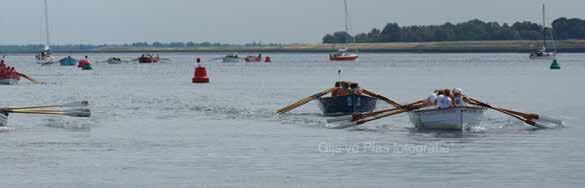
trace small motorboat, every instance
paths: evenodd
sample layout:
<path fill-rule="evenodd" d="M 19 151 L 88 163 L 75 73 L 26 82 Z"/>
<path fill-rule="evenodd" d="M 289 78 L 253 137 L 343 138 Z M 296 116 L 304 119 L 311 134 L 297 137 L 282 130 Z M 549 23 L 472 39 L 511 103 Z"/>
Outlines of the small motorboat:
<path fill-rule="evenodd" d="M 486 108 L 469 106 L 459 106 L 461 107 L 456 107 L 444 109 L 426 109 L 409 112 L 410 121 L 414 124 L 416 128 L 420 129 L 443 130 L 456 130 L 461 131 L 466 129 L 470 127 L 479 126 L 484 114 L 487 109 Z"/>
<path fill-rule="evenodd" d="M 138 58 L 139 63 L 158 63 L 160 62 L 160 58 L 157 54 L 157 56 L 149 55 L 150 54 L 145 55 L 143 54 L 142 56 Z"/>
<path fill-rule="evenodd" d="M 543 47 L 543 48 L 539 50 L 535 50 L 534 52 L 530 53 L 529 59 L 552 59 L 556 57 L 556 53 L 554 52 L 548 52 L 546 48 L 547 47 Z"/>
<path fill-rule="evenodd" d="M 75 66 L 77 64 L 78 60 L 74 58 L 70 57 L 72 56 L 68 56 L 60 60 L 59 61 L 60 65 L 63 66 Z"/>
<path fill-rule="evenodd" d="M 221 58 L 223 63 L 237 63 L 241 61 L 241 57 L 240 59 L 238 53 L 234 53 L 234 54 L 224 56 L 226 57 Z"/>
<path fill-rule="evenodd" d="M 356 61 L 359 57 L 360 56 L 356 53 L 352 53 L 348 52 L 348 49 L 344 48 L 345 49 L 340 49 L 336 52 L 335 53 L 331 53 L 329 56 L 330 61 Z"/>
<path fill-rule="evenodd" d="M 50 65 L 54 64 L 58 62 L 56 58 L 49 53 L 48 52 L 46 53 L 42 53 L 36 56 L 37 64 L 44 65 Z"/>
<path fill-rule="evenodd" d="M 336 116 L 340 116 L 349 115 L 355 113 L 360 113 L 371 112 L 376 109 L 377 98 L 372 97 L 363 95 L 357 95 L 353 94 L 352 95 L 329 97 L 323 97 L 318 99 L 320 108 L 324 116 L 332 117 Z"/>
<path fill-rule="evenodd" d="M 0 112 L 0 127 L 6 127 L 8 123 L 8 113 L 4 112 Z"/>

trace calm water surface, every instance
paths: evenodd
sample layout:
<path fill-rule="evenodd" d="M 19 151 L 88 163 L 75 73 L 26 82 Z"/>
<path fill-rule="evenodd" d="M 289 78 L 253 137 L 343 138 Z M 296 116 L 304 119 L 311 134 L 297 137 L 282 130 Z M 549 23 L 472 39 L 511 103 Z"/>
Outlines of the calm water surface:
<path fill-rule="evenodd" d="M 223 64 L 216 62 L 205 62 L 213 83 L 204 85 L 191 84 L 195 56 L 210 60 L 223 54 L 160 54 L 174 61 L 143 65 L 135 63 L 116 65 L 96 63 L 93 71 L 82 71 L 72 67 L 50 66 L 42 67 L 33 63 L 33 55 L 9 54 L 7 60 L 20 71 L 50 84 L 33 85 L 23 79 L 20 85 L 0 87 L 0 106 L 19 106 L 64 103 L 79 100 L 88 100 L 92 102 L 93 117 L 86 119 L 47 116 L 11 115 L 8 128 L 0 132 L 0 184 L 12 187 L 174 187 L 217 186 L 232 187 L 386 187 L 392 186 L 427 187 L 492 187 L 503 184 L 518 187 L 581 187 L 585 182 L 585 106 L 583 100 L 585 76 L 585 54 L 562 54 L 559 59 L 563 67 L 561 71 L 549 71 L 549 61 L 529 62 L 525 54 L 363 54 L 359 63 L 328 63 L 326 54 L 267 54 L 275 61 L 270 64 Z M 343 69 L 342 79 L 360 82 L 364 87 L 405 103 L 426 97 L 435 88 L 463 88 L 467 94 L 491 103 L 528 112 L 536 112 L 562 118 L 566 121 L 566 127 L 546 130 L 536 130 L 512 118 L 489 111 L 480 127 L 461 133 L 416 131 L 405 114 L 380 120 L 353 129 L 331 130 L 320 115 L 316 103 L 310 103 L 283 116 L 275 116 L 274 110 L 331 86 L 337 78 L 337 69 Z M 88 54 L 94 62 L 113 56 L 136 58 L 140 54 Z"/>

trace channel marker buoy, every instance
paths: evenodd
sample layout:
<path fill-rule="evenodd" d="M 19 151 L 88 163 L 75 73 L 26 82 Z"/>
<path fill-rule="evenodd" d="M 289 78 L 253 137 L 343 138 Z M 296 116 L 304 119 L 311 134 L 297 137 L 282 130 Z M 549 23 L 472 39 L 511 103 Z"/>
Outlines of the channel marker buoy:
<path fill-rule="evenodd" d="M 197 65 L 194 72 L 194 76 L 192 80 L 192 83 L 209 83 L 210 81 L 210 80 L 207 74 L 206 68 L 199 63 L 201 62 L 200 58 L 197 58 Z"/>
<path fill-rule="evenodd" d="M 559 64 L 557 59 L 554 59 L 550 67 L 551 70 L 557 70 L 561 69 L 561 68 L 560 64 Z"/>

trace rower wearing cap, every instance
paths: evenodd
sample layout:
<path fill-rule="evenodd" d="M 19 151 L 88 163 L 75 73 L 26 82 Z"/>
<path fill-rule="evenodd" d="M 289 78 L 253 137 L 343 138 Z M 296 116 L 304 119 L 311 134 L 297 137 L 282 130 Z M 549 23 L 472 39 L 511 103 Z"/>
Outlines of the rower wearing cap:
<path fill-rule="evenodd" d="M 466 104 L 463 99 L 462 89 L 458 88 L 456 88 L 452 90 L 453 96 L 453 104 L 456 106 L 466 106 Z"/>

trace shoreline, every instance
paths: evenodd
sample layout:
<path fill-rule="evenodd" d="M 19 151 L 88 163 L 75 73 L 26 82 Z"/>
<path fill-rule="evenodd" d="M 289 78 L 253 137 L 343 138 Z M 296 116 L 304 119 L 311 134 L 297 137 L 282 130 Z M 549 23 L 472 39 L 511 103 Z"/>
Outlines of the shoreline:
<path fill-rule="evenodd" d="M 265 46 L 249 47 L 245 46 L 239 47 L 206 47 L 184 48 L 160 48 L 148 47 L 144 48 L 112 46 L 103 47 L 90 50 L 73 50 L 69 51 L 59 50 L 54 50 L 53 53 L 199 53 L 241 52 L 244 53 L 326 53 L 334 51 L 336 47 L 348 47 L 351 49 L 358 49 L 358 51 L 368 53 L 527 53 L 531 52 L 533 48 L 541 45 L 543 41 L 456 41 L 452 42 L 423 42 L 401 43 L 364 43 L 342 44 L 291 44 L 279 46 Z M 558 53 L 585 53 L 585 40 L 566 40 L 555 42 Z M 19 52 L 5 51 L 2 53 L 38 53 L 35 51 L 23 51 Z"/>

